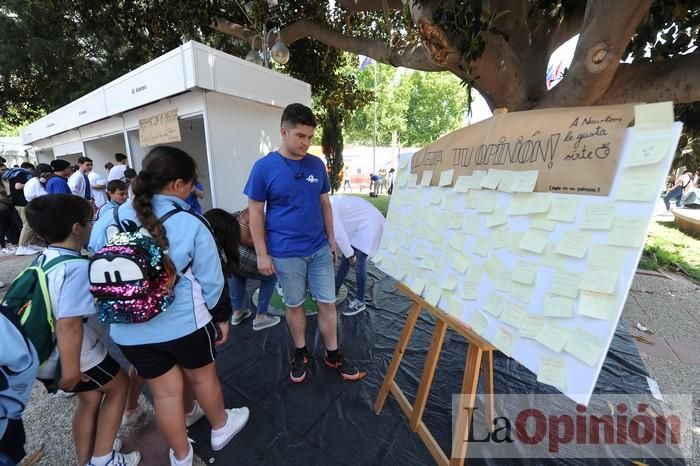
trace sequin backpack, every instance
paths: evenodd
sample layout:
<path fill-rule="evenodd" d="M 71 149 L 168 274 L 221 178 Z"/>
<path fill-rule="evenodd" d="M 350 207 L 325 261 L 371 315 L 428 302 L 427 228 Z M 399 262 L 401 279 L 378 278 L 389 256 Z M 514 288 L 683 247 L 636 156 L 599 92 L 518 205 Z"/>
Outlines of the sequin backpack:
<path fill-rule="evenodd" d="M 172 289 L 168 287 L 169 278 L 164 266 L 164 251 L 144 228 L 140 228 L 134 221 L 119 222 L 117 207 L 113 211 L 115 223 L 107 228 L 108 243 L 90 259 L 89 275 L 90 290 L 94 298 L 99 320 L 104 323 L 139 323 L 148 321 L 157 315 L 165 311 L 173 299 Z M 161 224 L 177 212 L 188 212 L 176 205 L 175 208 L 158 219 Z"/>

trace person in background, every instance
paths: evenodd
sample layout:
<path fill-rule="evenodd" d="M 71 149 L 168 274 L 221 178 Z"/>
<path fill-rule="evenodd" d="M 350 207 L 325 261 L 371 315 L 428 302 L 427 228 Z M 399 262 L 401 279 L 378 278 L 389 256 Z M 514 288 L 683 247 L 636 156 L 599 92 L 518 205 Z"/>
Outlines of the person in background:
<path fill-rule="evenodd" d="M 128 167 L 128 159 L 126 155 L 122 153 L 115 153 L 115 159 L 117 163 L 110 169 L 108 174 L 107 181 L 117 180 L 126 181 L 126 178 L 124 172 Z"/>
<path fill-rule="evenodd" d="M 23 189 L 26 200 L 29 202 L 38 197 L 47 194 L 45 187 L 48 177 L 54 173 L 50 165 L 43 163 L 37 165 L 35 172 L 36 176 L 27 181 Z"/>
<path fill-rule="evenodd" d="M 193 212 L 199 215 L 203 214 L 202 213 L 202 209 L 199 200 L 205 197 L 204 187 L 199 181 L 195 181 L 192 190 L 188 196 L 185 200 L 190 207 Z"/>
<path fill-rule="evenodd" d="M 365 299 L 367 275 L 366 264 L 368 257 L 374 255 L 379 248 L 385 220 L 382 214 L 370 203 L 359 197 L 354 196 L 334 195 L 330 197 L 333 210 L 333 223 L 336 242 L 343 254 L 340 265 L 335 277 L 335 288 L 336 296 L 351 266 L 355 268 L 356 282 L 356 291 L 355 298 L 351 300 L 342 314 L 346 316 L 354 315 L 366 309 Z"/>
<path fill-rule="evenodd" d="M 350 171 L 348 167 L 345 167 L 344 172 L 344 179 L 343 190 L 345 193 L 345 188 L 349 188 L 352 193 L 352 187 L 350 181 Z"/>
<path fill-rule="evenodd" d="M 675 200 L 676 207 L 680 207 L 680 201 L 685 190 L 692 182 L 692 178 L 690 173 L 685 166 L 679 169 L 680 176 L 678 176 L 674 185 L 667 193 L 664 197 L 663 200 L 667 211 L 670 211 L 670 201 Z"/>
<path fill-rule="evenodd" d="M 33 255 L 38 253 L 42 249 L 31 246 L 36 240 L 36 236 L 26 219 L 25 210 L 27 203 L 24 193 L 24 185 L 33 177 L 35 168 L 33 164 L 26 162 L 21 164 L 21 170 L 17 170 L 16 175 L 9 177 L 10 191 L 10 195 L 14 208 L 21 220 L 21 230 L 19 238 L 18 247 L 15 253 L 17 255 Z"/>
<path fill-rule="evenodd" d="M 378 197 L 380 191 L 381 185 L 381 176 L 379 175 L 372 175 L 373 190 L 371 194 L 372 197 Z"/>
<path fill-rule="evenodd" d="M 97 213 L 96 220 L 94 223 L 87 248 L 92 254 L 96 253 L 98 249 L 107 243 L 107 229 L 114 221 L 112 210 L 118 207 L 127 200 L 127 186 L 123 181 L 117 180 L 113 180 L 107 183 L 107 191 L 110 201 L 101 208 Z"/>
<path fill-rule="evenodd" d="M 8 247 L 7 242 L 13 243 L 17 243 L 18 237 L 16 230 L 11 220 L 10 212 L 11 202 L 10 198 L 4 190 L 0 187 L 0 252 L 4 254 L 11 254 L 15 252 L 14 248 Z"/>
<path fill-rule="evenodd" d="M 92 170 L 93 162 L 89 157 L 79 157 L 77 166 L 79 168 L 68 178 L 68 184 L 73 194 L 82 197 L 88 201 L 92 201 L 92 193 L 88 173 Z"/>
<path fill-rule="evenodd" d="M 394 186 L 395 176 L 395 169 L 391 168 L 388 173 L 388 180 L 389 186 L 387 192 L 388 195 L 392 195 Z"/>
<path fill-rule="evenodd" d="M 72 194 L 70 187 L 68 185 L 67 180 L 71 175 L 71 165 L 68 161 L 61 159 L 54 159 L 50 164 L 54 174 L 48 180 L 45 187 L 47 194 Z"/>
<path fill-rule="evenodd" d="M 106 191 L 107 181 L 102 175 L 92 168 L 88 173 L 88 179 L 89 181 L 96 212 L 109 201 L 109 199 Z"/>

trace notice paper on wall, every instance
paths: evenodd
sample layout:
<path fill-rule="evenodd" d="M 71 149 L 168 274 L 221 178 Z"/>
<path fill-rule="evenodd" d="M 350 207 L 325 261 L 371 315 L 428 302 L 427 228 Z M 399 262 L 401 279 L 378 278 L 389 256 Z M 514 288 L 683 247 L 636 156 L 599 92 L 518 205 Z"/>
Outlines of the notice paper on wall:
<path fill-rule="evenodd" d="M 139 142 L 142 147 L 181 141 L 181 135 L 179 126 L 177 108 L 145 118 L 139 119 Z"/>
<path fill-rule="evenodd" d="M 578 403 L 588 404 L 618 322 L 641 254 L 643 243 L 665 182 L 683 125 L 672 121 L 672 103 L 555 109 L 496 115 L 490 119 L 448 134 L 415 154 L 401 158 L 379 253 L 373 258 L 378 267 L 439 308 L 449 313 L 536 374 L 540 382 L 552 385 Z"/>

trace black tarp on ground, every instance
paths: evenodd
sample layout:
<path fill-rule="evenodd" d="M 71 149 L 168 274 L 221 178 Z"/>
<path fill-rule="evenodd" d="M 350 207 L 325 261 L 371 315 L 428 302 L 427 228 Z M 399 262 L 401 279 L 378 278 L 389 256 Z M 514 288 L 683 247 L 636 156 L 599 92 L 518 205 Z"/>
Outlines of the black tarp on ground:
<path fill-rule="evenodd" d="M 254 332 L 249 321 L 232 329 L 228 343 L 219 349 L 217 364 L 227 407 L 248 406 L 252 414 L 247 425 L 221 452 L 211 452 L 209 445 L 210 426 L 204 419 L 189 429 L 196 453 L 209 465 L 408 465 L 435 464 L 420 438 L 410 430 L 407 420 L 391 394 L 380 416 L 374 415 L 373 404 L 403 327 L 411 302 L 394 287 L 394 281 L 370 266 L 372 304 L 366 311 L 351 317 L 339 317 L 341 351 L 362 370 L 368 371 L 367 377 L 359 382 L 345 382 L 333 371 L 324 366 L 321 359 L 323 348 L 317 329 L 316 317 L 308 318 L 307 345 L 315 358 L 310 363 L 307 381 L 301 384 L 293 384 L 288 377 L 291 343 L 285 323 L 260 332 Z M 467 342 L 456 333 L 448 330 L 423 419 L 443 450 L 449 453 L 451 440 L 451 396 L 460 391 L 467 349 Z M 596 387 L 596 393 L 648 393 L 647 371 L 631 338 L 622 324 L 617 330 Z M 434 325 L 432 315 L 422 312 L 397 376 L 397 382 L 412 403 L 416 392 Z M 494 380 L 496 394 L 558 393 L 554 388 L 537 383 L 535 375 L 513 360 L 495 351 Z M 494 463 L 507 464 L 555 464 L 553 460 L 469 460 L 470 464 Z M 640 449 L 639 456 L 630 460 L 641 460 L 647 464 L 680 464 L 684 462 L 658 459 Z M 613 464 L 610 460 L 569 459 L 557 460 L 556 464 Z M 629 460 L 618 460 L 618 464 L 630 464 Z M 661 407 L 655 406 L 655 412 L 661 413 Z M 349 288 L 354 292 L 354 284 L 350 281 Z"/>

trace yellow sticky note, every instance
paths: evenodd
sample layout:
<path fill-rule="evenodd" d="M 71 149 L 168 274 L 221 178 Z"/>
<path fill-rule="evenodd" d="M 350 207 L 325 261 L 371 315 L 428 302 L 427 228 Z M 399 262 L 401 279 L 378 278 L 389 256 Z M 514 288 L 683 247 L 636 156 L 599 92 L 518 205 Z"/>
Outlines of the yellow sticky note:
<path fill-rule="evenodd" d="M 442 290 L 440 287 L 433 285 L 429 285 L 426 292 L 424 297 L 425 301 L 434 307 L 437 307 L 439 301 L 442 294 Z"/>
<path fill-rule="evenodd" d="M 560 195 L 554 195 L 552 201 L 551 208 L 546 217 L 550 220 L 562 222 L 574 222 L 578 213 L 579 199 L 567 197 L 563 197 Z"/>
<path fill-rule="evenodd" d="M 490 250 L 490 246 L 488 237 L 482 236 L 477 236 L 472 244 L 471 252 L 476 255 L 484 257 L 488 256 Z"/>
<path fill-rule="evenodd" d="M 599 361 L 605 349 L 605 342 L 595 335 L 579 327 L 574 332 L 572 338 L 565 347 L 564 351 L 568 352 L 591 367 L 595 366 Z"/>
<path fill-rule="evenodd" d="M 553 275 L 550 293 L 571 298 L 577 298 L 579 293 L 579 286 L 582 279 L 582 273 L 563 270 L 556 270 Z"/>
<path fill-rule="evenodd" d="M 518 245 L 520 249 L 526 250 L 540 255 L 544 250 L 549 240 L 549 233 L 541 230 L 528 230 L 522 237 Z"/>
<path fill-rule="evenodd" d="M 530 302 L 533 291 L 534 291 L 532 286 L 510 281 L 507 291 L 516 299 L 522 302 L 526 303 Z"/>
<path fill-rule="evenodd" d="M 591 233 L 574 230 L 568 230 L 563 235 L 559 243 L 555 249 L 556 253 L 578 258 L 584 257 L 588 249 L 592 237 Z"/>
<path fill-rule="evenodd" d="M 446 312 L 459 319 L 461 319 L 461 316 L 464 309 L 464 304 L 460 301 L 452 297 L 447 299 L 447 307 Z"/>
<path fill-rule="evenodd" d="M 518 329 L 520 337 L 525 338 L 534 339 L 544 325 L 544 320 L 543 316 L 539 315 L 529 314 L 525 314 L 522 318 Z"/>
<path fill-rule="evenodd" d="M 618 300 L 617 296 L 608 294 L 592 292 L 593 291 L 581 291 L 581 295 L 578 306 L 578 314 L 602 320 L 612 320 L 616 317 Z"/>
<path fill-rule="evenodd" d="M 427 252 L 425 244 L 421 243 L 422 244 L 417 244 L 414 250 L 413 254 L 415 258 L 423 258 L 427 256 Z"/>
<path fill-rule="evenodd" d="M 581 227 L 582 229 L 601 230 L 611 230 L 615 216 L 616 206 L 614 202 L 604 202 L 602 203 L 592 203 L 585 206 Z"/>
<path fill-rule="evenodd" d="M 476 209 L 478 204 L 478 191 L 472 190 L 470 190 L 467 194 L 467 195 L 464 202 L 465 206 L 465 209 Z"/>
<path fill-rule="evenodd" d="M 481 181 L 481 188 L 492 190 L 496 190 L 503 174 L 502 170 L 493 169 L 489 169 L 485 177 Z"/>
<path fill-rule="evenodd" d="M 408 285 L 410 290 L 417 295 L 421 296 L 425 288 L 426 284 L 425 280 L 424 280 L 420 278 L 414 278 L 410 285 Z"/>
<path fill-rule="evenodd" d="M 460 212 L 454 212 L 450 214 L 449 214 L 447 227 L 450 229 L 460 229 L 462 226 L 464 215 Z"/>
<path fill-rule="evenodd" d="M 528 215 L 547 212 L 549 210 L 551 202 L 551 197 L 550 193 L 517 193 L 512 196 L 512 201 L 510 206 L 509 215 Z"/>
<path fill-rule="evenodd" d="M 499 226 L 492 229 L 490 235 L 491 241 L 491 245 L 493 249 L 505 248 L 510 246 L 511 238 L 511 231 L 508 225 L 504 224 Z"/>
<path fill-rule="evenodd" d="M 507 356 L 511 355 L 515 346 L 517 340 L 516 336 L 501 327 L 498 327 L 493 337 L 492 344 L 498 348 L 502 352 Z"/>
<path fill-rule="evenodd" d="M 489 191 L 484 191 L 479 193 L 477 205 L 477 213 L 491 213 L 495 209 L 496 203 L 496 193 Z"/>
<path fill-rule="evenodd" d="M 444 191 L 440 189 L 434 189 L 431 195 L 430 202 L 432 204 L 440 204 L 442 201 L 444 195 Z"/>
<path fill-rule="evenodd" d="M 448 169 L 450 170 L 445 170 L 441 172 L 440 178 L 439 181 L 438 186 L 448 186 L 452 184 L 452 182 L 454 175 L 454 169 Z"/>
<path fill-rule="evenodd" d="M 424 258 L 421 264 L 421 267 L 436 272 L 438 272 L 440 268 L 440 264 L 435 256 L 429 256 Z"/>
<path fill-rule="evenodd" d="M 576 301 L 573 299 L 561 296 L 552 295 L 551 293 L 544 296 L 543 309 L 543 316 L 547 317 L 564 318 L 569 318 L 573 316 L 574 308 Z"/>
<path fill-rule="evenodd" d="M 559 353 L 571 339 L 573 332 L 568 328 L 547 321 L 535 338 L 541 344 L 553 351 Z"/>
<path fill-rule="evenodd" d="M 669 134 L 668 138 L 646 141 L 640 140 L 633 142 L 630 151 L 624 161 L 624 166 L 636 166 L 652 164 L 656 164 L 665 158 L 674 147 Z"/>
<path fill-rule="evenodd" d="M 601 244 L 596 244 L 591 247 L 591 251 L 588 259 L 587 266 L 590 268 L 595 268 L 607 270 L 621 271 L 623 267 L 625 259 L 629 250 L 623 248 Z"/>
<path fill-rule="evenodd" d="M 398 187 L 402 188 L 407 186 L 408 180 L 408 175 L 404 173 L 402 173 L 397 176 L 397 181 L 396 183 Z"/>
<path fill-rule="evenodd" d="M 488 325 L 488 321 L 486 317 L 482 313 L 477 310 L 474 310 L 471 315 L 467 317 L 466 321 L 471 328 L 476 333 L 480 335 L 487 329 Z"/>
<path fill-rule="evenodd" d="M 473 236 L 478 234 L 481 227 L 481 217 L 477 215 L 466 215 L 463 220 L 462 231 L 468 234 Z"/>
<path fill-rule="evenodd" d="M 501 261 L 496 255 L 492 255 L 484 264 L 484 270 L 491 278 L 495 279 L 499 273 L 505 271 L 505 267 Z"/>
<path fill-rule="evenodd" d="M 517 173 L 513 171 L 503 170 L 501 178 L 497 190 L 501 192 L 512 193 L 512 187 L 516 179 Z"/>
<path fill-rule="evenodd" d="M 614 221 L 613 226 L 608 236 L 607 244 L 614 246 L 636 248 L 643 246 L 646 236 L 649 220 L 647 217 L 630 216 L 617 216 Z"/>
<path fill-rule="evenodd" d="M 486 227 L 493 227 L 501 225 L 506 223 L 507 219 L 506 218 L 506 214 L 505 209 L 501 208 L 496 208 L 494 212 L 486 217 Z"/>
<path fill-rule="evenodd" d="M 619 270 L 602 269 L 595 267 L 593 267 L 588 269 L 584 272 L 582 281 L 580 285 L 581 290 L 593 291 L 599 293 L 614 294 L 619 275 Z"/>
<path fill-rule="evenodd" d="M 430 186 L 432 180 L 433 174 L 434 173 L 430 170 L 425 170 L 424 172 L 423 170 L 423 175 L 421 181 L 421 186 Z"/>
<path fill-rule="evenodd" d="M 500 291 L 510 291 L 510 284 L 512 283 L 511 278 L 512 273 L 507 270 L 501 270 L 493 276 L 494 289 Z"/>
<path fill-rule="evenodd" d="M 452 196 L 451 196 L 447 193 L 446 192 L 443 198 L 441 205 L 442 208 L 448 211 L 453 211 L 455 208 L 456 203 L 456 199 Z"/>
<path fill-rule="evenodd" d="M 411 160 L 412 156 L 413 155 L 409 155 L 405 154 L 404 155 L 399 157 L 399 169 L 402 169 L 407 167 L 410 160 Z"/>
<path fill-rule="evenodd" d="M 453 191 L 461 193 L 465 193 L 469 190 L 471 183 L 471 176 L 458 176 L 456 181 L 453 187 Z"/>
<path fill-rule="evenodd" d="M 464 281 L 460 295 L 462 299 L 469 300 L 478 300 L 478 287 L 480 283 L 476 282 Z"/>
<path fill-rule="evenodd" d="M 407 187 L 410 188 L 415 188 L 417 185 L 418 175 L 416 174 L 411 174 L 408 176 Z"/>
<path fill-rule="evenodd" d="M 450 247 L 454 250 L 460 252 L 463 250 L 465 243 L 465 239 L 462 235 L 458 234 L 454 234 L 449 240 L 448 243 L 449 247 Z"/>
<path fill-rule="evenodd" d="M 663 126 L 672 124 L 674 120 L 674 116 L 673 103 L 669 101 L 656 103 L 636 105 L 634 109 L 635 115 L 635 129 Z"/>
<path fill-rule="evenodd" d="M 482 170 L 476 170 L 472 172 L 471 179 L 471 184 L 470 189 L 476 190 L 480 190 L 481 188 L 481 183 L 487 172 Z"/>
<path fill-rule="evenodd" d="M 530 192 L 534 191 L 539 172 L 538 170 L 532 170 L 526 171 L 516 172 L 515 179 L 511 187 L 512 192 Z"/>
<path fill-rule="evenodd" d="M 618 180 L 614 191 L 615 195 L 615 199 L 620 200 L 644 202 L 652 202 L 658 197 L 661 178 L 666 173 L 661 173 L 656 165 L 644 165 L 646 166 L 632 167 L 627 169 Z"/>
<path fill-rule="evenodd" d="M 547 384 L 555 387 L 562 391 L 566 390 L 566 379 L 567 373 L 565 360 L 558 358 L 540 357 L 539 366 L 537 373 L 537 381 L 541 383 Z"/>
<path fill-rule="evenodd" d="M 510 303 L 506 308 L 499 318 L 502 322 L 511 326 L 517 329 L 520 327 L 523 318 L 527 312 L 524 308 L 513 303 Z"/>
<path fill-rule="evenodd" d="M 495 293 L 491 293 L 488 298 L 484 308 L 487 312 L 495 317 L 500 317 L 505 310 L 508 306 L 508 301 L 504 296 Z"/>
<path fill-rule="evenodd" d="M 460 253 L 456 253 L 453 260 L 451 266 L 460 273 L 463 274 L 466 272 L 470 265 L 469 258 L 465 255 Z"/>
<path fill-rule="evenodd" d="M 445 278 L 440 285 L 443 289 L 450 291 L 454 290 L 456 288 L 458 281 L 457 283 L 457 278 L 455 275 L 449 274 Z"/>
<path fill-rule="evenodd" d="M 512 274 L 512 280 L 515 282 L 527 285 L 532 285 L 537 275 L 539 267 L 537 263 L 521 260 L 517 260 L 516 267 Z"/>
<path fill-rule="evenodd" d="M 555 230 L 556 226 L 556 222 L 551 220 L 537 216 L 532 219 L 530 223 L 530 228 L 535 229 L 551 232 Z"/>

